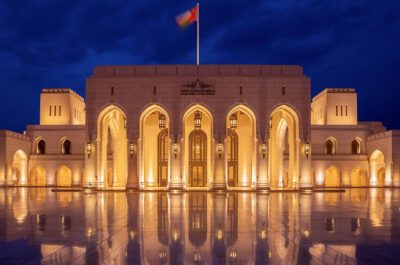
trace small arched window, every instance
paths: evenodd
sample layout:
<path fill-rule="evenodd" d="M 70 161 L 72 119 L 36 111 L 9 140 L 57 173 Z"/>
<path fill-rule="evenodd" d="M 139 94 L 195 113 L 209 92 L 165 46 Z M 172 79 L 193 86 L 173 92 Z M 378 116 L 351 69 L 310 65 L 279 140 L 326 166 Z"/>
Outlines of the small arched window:
<path fill-rule="evenodd" d="M 361 151 L 360 142 L 358 140 L 354 139 L 351 144 L 351 148 L 352 152 L 353 155 L 357 155 L 361 153 Z"/>
<path fill-rule="evenodd" d="M 335 144 L 333 140 L 332 139 L 328 139 L 325 143 L 325 153 L 331 155 L 335 154 Z"/>
<path fill-rule="evenodd" d="M 38 141 L 37 146 L 37 154 L 45 154 L 46 148 L 46 144 L 44 140 L 42 139 Z"/>
<path fill-rule="evenodd" d="M 69 139 L 65 139 L 62 143 L 62 154 L 71 154 L 71 141 Z"/>

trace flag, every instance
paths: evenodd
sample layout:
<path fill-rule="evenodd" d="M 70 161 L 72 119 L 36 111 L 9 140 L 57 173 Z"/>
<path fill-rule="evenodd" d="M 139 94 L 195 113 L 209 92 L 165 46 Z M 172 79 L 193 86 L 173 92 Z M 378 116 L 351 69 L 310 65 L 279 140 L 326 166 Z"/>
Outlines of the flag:
<path fill-rule="evenodd" d="M 176 21 L 179 27 L 183 29 L 190 25 L 191 24 L 197 21 L 197 15 L 198 9 L 197 5 L 190 10 L 189 10 L 177 16 L 176 17 Z"/>

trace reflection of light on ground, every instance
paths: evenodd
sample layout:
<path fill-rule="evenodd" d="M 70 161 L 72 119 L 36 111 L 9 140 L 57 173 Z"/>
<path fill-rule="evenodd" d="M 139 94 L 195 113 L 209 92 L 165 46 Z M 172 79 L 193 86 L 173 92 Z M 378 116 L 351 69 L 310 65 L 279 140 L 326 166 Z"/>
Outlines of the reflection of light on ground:
<path fill-rule="evenodd" d="M 212 264 L 213 258 L 218 257 L 219 253 L 225 253 L 226 262 L 241 264 L 297 264 L 308 254 L 307 260 L 331 264 L 337 259 L 349 263 L 357 263 L 357 253 L 360 241 L 367 246 L 389 242 L 399 234 L 399 213 L 393 214 L 400 210 L 396 205 L 400 196 L 400 189 L 352 189 L 342 193 L 323 193 L 319 192 L 310 194 L 279 192 L 263 193 L 237 192 L 220 192 L 216 193 L 192 192 L 167 193 L 163 192 L 94 192 L 90 195 L 79 192 L 70 193 L 66 192 L 58 193 L 42 188 L 29 189 L 13 189 L 11 193 L 5 189 L 0 189 L 0 206 L 7 220 L 4 224 L 4 243 L 7 244 L 16 239 L 26 239 L 32 244 L 38 244 L 43 264 L 50 264 L 61 258 L 64 263 L 90 264 L 87 257 L 91 252 L 95 260 L 103 264 L 126 264 L 134 252 L 139 261 L 135 264 L 174 264 L 170 259 L 178 258 L 185 264 L 192 264 L 195 259 L 204 264 Z"/>

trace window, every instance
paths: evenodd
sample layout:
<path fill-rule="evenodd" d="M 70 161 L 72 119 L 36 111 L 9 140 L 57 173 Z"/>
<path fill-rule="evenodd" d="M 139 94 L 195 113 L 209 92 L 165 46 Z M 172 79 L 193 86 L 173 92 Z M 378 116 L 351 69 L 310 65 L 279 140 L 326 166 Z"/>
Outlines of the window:
<path fill-rule="evenodd" d="M 345 109 L 345 116 L 348 116 L 348 106 L 346 104 Z"/>
<path fill-rule="evenodd" d="M 49 109 L 49 116 L 52 116 L 52 106 L 50 104 Z"/>
<path fill-rule="evenodd" d="M 334 154 L 336 150 L 335 149 L 335 144 L 333 140 L 332 139 L 328 139 L 325 143 L 325 153 L 331 155 L 333 155 Z"/>
<path fill-rule="evenodd" d="M 357 155 L 361 153 L 360 142 L 358 140 L 354 139 L 351 144 L 351 148 L 352 152 L 353 155 Z"/>
<path fill-rule="evenodd" d="M 59 105 L 59 116 L 61 116 L 61 105 Z"/>
<path fill-rule="evenodd" d="M 46 144 L 44 140 L 42 139 L 38 141 L 37 146 L 37 154 L 45 154 Z"/>
<path fill-rule="evenodd" d="M 343 105 L 341 105 L 340 108 L 340 115 L 343 116 Z"/>
<path fill-rule="evenodd" d="M 338 105 L 336 105 L 336 116 L 338 116 Z"/>
<path fill-rule="evenodd" d="M 69 139 L 65 139 L 62 143 L 62 154 L 71 154 L 71 141 Z"/>

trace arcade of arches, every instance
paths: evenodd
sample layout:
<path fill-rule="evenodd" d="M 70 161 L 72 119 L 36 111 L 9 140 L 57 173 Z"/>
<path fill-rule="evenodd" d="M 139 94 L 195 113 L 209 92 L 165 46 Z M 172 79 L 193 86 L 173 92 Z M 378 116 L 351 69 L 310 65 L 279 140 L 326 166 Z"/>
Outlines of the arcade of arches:
<path fill-rule="evenodd" d="M 173 181 L 179 182 L 183 189 L 210 189 L 219 183 L 228 189 L 243 188 L 255 188 L 258 180 L 258 164 L 262 153 L 267 162 L 267 185 L 272 189 L 300 189 L 301 167 L 304 155 L 305 142 L 300 135 L 300 120 L 296 110 L 286 105 L 277 106 L 265 121 L 268 133 L 266 141 L 260 141 L 257 135 L 257 121 L 254 112 L 248 107 L 242 104 L 234 106 L 225 114 L 225 138 L 215 139 L 213 114 L 205 106 L 198 104 L 191 106 L 183 113 L 181 139 L 175 139 L 172 133 L 170 116 L 167 109 L 154 103 L 143 110 L 139 120 L 139 137 L 137 141 L 137 169 L 140 188 L 159 189 L 168 189 Z M 126 115 L 121 108 L 111 105 L 102 110 L 98 116 L 95 154 L 96 160 L 96 175 L 99 188 L 123 188 L 127 185 L 129 154 L 131 161 L 136 148 L 136 141 L 128 143 Z M 339 168 L 333 165 L 324 169 L 322 185 L 326 187 L 340 187 L 344 186 L 361 187 L 373 185 L 375 178 L 377 187 L 385 184 L 385 166 L 382 152 L 377 151 L 370 157 L 372 177 L 368 178 L 368 171 L 357 165 L 346 174 L 349 183 L 343 181 Z M 325 144 L 325 154 L 336 154 L 336 142 L 329 137 Z M 360 150 L 360 142 L 352 141 L 351 146 L 351 154 L 358 154 Z M 62 186 L 69 186 L 73 182 L 66 176 Z M 64 175 L 69 176 L 64 169 Z"/>

